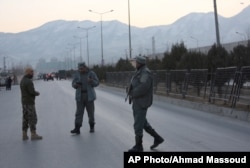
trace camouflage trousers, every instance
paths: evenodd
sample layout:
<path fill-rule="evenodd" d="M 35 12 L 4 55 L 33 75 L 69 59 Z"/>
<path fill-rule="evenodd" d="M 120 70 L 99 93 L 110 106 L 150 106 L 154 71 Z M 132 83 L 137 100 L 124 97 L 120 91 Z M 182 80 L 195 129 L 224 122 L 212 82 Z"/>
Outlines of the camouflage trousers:
<path fill-rule="evenodd" d="M 36 112 L 35 105 L 22 105 L 23 111 L 22 126 L 22 131 L 27 131 L 29 127 L 30 129 L 30 131 L 35 131 L 36 129 L 37 120 L 37 116 Z"/>

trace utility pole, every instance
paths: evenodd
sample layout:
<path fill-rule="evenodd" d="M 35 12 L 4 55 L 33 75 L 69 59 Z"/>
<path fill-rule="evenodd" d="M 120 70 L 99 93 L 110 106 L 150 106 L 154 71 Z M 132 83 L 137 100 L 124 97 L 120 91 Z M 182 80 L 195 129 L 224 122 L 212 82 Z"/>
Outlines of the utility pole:
<path fill-rule="evenodd" d="M 6 72 L 6 57 L 4 55 L 3 59 L 3 61 L 4 67 L 3 72 Z"/>
<path fill-rule="evenodd" d="M 220 38 L 219 27 L 218 20 L 217 9 L 216 0 L 214 0 L 214 9 L 215 23 L 216 32 L 217 46 L 218 46 L 222 45 L 220 43 Z"/>
<path fill-rule="evenodd" d="M 102 26 L 103 28 L 102 24 L 103 25 L 102 21 L 103 23 L 102 16 L 104 14 L 109 13 L 115 11 L 113 10 L 112 10 L 100 13 L 101 12 L 96 12 L 92 10 L 89 10 L 89 12 L 95 13 L 99 15 L 100 15 L 101 20 L 100 18 L 101 22 L 100 20 L 101 24 L 101 57 L 102 55 L 101 65 L 104 66 L 104 58 L 103 54 L 104 56 L 103 49 L 103 30 Z"/>
<path fill-rule="evenodd" d="M 89 67 L 89 48 L 88 35 L 88 31 L 91 29 L 96 27 L 97 26 L 94 26 L 86 28 L 81 27 L 77 27 L 86 31 L 86 35 L 87 39 L 86 37 L 87 42 L 86 40 L 87 46 L 87 53 L 88 65 Z"/>
<path fill-rule="evenodd" d="M 131 59 L 132 58 L 132 54 L 131 43 L 131 32 L 130 19 L 130 0 L 128 0 L 128 15 L 129 29 L 129 58 Z"/>
<path fill-rule="evenodd" d="M 155 53 L 155 39 L 153 35 L 152 40 L 152 54 L 153 58 L 156 58 Z"/>

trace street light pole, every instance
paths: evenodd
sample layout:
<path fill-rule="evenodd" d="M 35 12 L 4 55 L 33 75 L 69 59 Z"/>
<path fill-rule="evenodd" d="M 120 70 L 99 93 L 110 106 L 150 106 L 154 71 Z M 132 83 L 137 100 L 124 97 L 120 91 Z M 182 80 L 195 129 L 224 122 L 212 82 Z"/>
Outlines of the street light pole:
<path fill-rule="evenodd" d="M 130 19 L 130 0 L 128 0 L 128 15 L 129 29 L 129 54 L 130 60 L 132 56 L 131 43 L 131 32 Z"/>
<path fill-rule="evenodd" d="M 73 47 L 73 68 L 76 68 L 76 64 L 75 53 L 75 47 L 76 49 L 75 45 L 78 43 L 73 44 L 69 43 L 67 44 L 70 45 Z"/>
<path fill-rule="evenodd" d="M 247 43 L 248 46 L 248 39 L 247 35 L 244 34 L 239 32 L 234 32 L 237 34 L 243 37 L 241 38 L 243 39 L 241 43 L 244 45 L 244 43 Z M 240 44 L 240 42 L 237 43 Z"/>
<path fill-rule="evenodd" d="M 198 48 L 198 39 L 197 39 L 192 36 L 189 37 L 195 40 L 196 40 L 197 50 Z"/>
<path fill-rule="evenodd" d="M 99 15 L 100 15 L 101 23 L 101 51 L 102 63 L 101 61 L 102 67 L 104 65 L 104 61 L 103 50 L 103 38 L 102 23 L 102 15 L 108 13 L 115 11 L 113 10 L 112 10 L 100 13 L 98 12 L 92 11 L 94 10 L 89 10 L 89 12 L 95 13 Z"/>
<path fill-rule="evenodd" d="M 80 40 L 80 62 L 82 62 L 82 39 L 83 37 L 72 36 L 75 38 L 81 39 Z"/>
<path fill-rule="evenodd" d="M 73 65 L 72 54 L 71 53 L 72 49 L 71 48 L 67 48 L 68 50 L 67 55 L 68 53 L 69 62 L 68 60 L 68 64 L 69 70 L 70 68 L 73 69 Z M 69 44 L 68 43 L 68 45 L 69 45 Z"/>
<path fill-rule="evenodd" d="M 6 56 L 4 56 L 3 59 L 4 68 L 3 71 L 6 72 Z"/>
<path fill-rule="evenodd" d="M 216 0 L 214 0 L 214 9 L 215 21 L 216 35 L 217 42 L 217 46 L 218 46 L 222 45 L 220 43 L 220 38 L 219 29 L 218 20 L 217 9 Z"/>
<path fill-rule="evenodd" d="M 84 29 L 86 32 L 87 46 L 87 53 L 88 65 L 89 67 L 89 49 L 88 36 L 88 30 L 89 30 L 96 27 L 97 26 L 94 26 L 86 28 L 79 27 L 77 28 Z"/>
<path fill-rule="evenodd" d="M 243 40 L 247 39 L 243 33 L 237 32 L 235 33 L 243 37 Z"/>

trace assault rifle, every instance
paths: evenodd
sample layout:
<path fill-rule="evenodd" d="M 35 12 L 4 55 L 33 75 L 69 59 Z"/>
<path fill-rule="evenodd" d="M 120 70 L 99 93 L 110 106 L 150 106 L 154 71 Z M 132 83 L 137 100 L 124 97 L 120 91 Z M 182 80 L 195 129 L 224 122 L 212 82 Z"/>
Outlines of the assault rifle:
<path fill-rule="evenodd" d="M 129 100 L 129 104 L 131 104 L 132 100 L 132 98 L 130 94 L 132 89 L 132 86 L 131 83 L 129 87 L 126 87 L 126 91 L 127 95 L 125 99 L 125 103 L 127 100 L 128 98 Z"/>

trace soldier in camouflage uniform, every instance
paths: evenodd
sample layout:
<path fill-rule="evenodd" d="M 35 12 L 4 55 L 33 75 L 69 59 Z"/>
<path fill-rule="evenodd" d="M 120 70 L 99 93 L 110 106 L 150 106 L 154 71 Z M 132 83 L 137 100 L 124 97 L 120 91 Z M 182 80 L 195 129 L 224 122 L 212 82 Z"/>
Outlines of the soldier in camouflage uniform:
<path fill-rule="evenodd" d="M 143 136 L 143 129 L 152 136 L 154 137 L 154 142 L 152 146 L 149 148 L 153 149 L 155 148 L 165 140 L 160 136 L 158 134 L 151 126 L 147 120 L 146 118 L 147 110 L 152 104 L 153 98 L 153 77 L 150 71 L 146 66 L 146 61 L 145 57 L 139 56 L 137 57 L 136 58 L 136 66 L 137 70 L 135 75 L 132 77 L 129 92 L 129 96 L 131 97 L 132 101 L 132 105 L 134 121 L 135 142 L 135 146 L 133 146 L 130 150 L 129 148 L 129 152 L 143 152 L 142 140 Z"/>
<path fill-rule="evenodd" d="M 23 135 L 23 140 L 27 140 L 29 138 L 27 134 L 28 127 L 29 129 L 30 127 L 31 135 L 31 140 L 37 140 L 42 139 L 42 136 L 39 136 L 36 132 L 37 116 L 35 106 L 35 97 L 40 95 L 40 93 L 36 91 L 35 92 L 33 81 L 32 82 L 33 74 L 33 70 L 32 68 L 28 68 L 25 70 L 25 74 L 22 79 L 20 83 L 21 94 L 21 98 L 23 113 L 22 125 Z"/>

